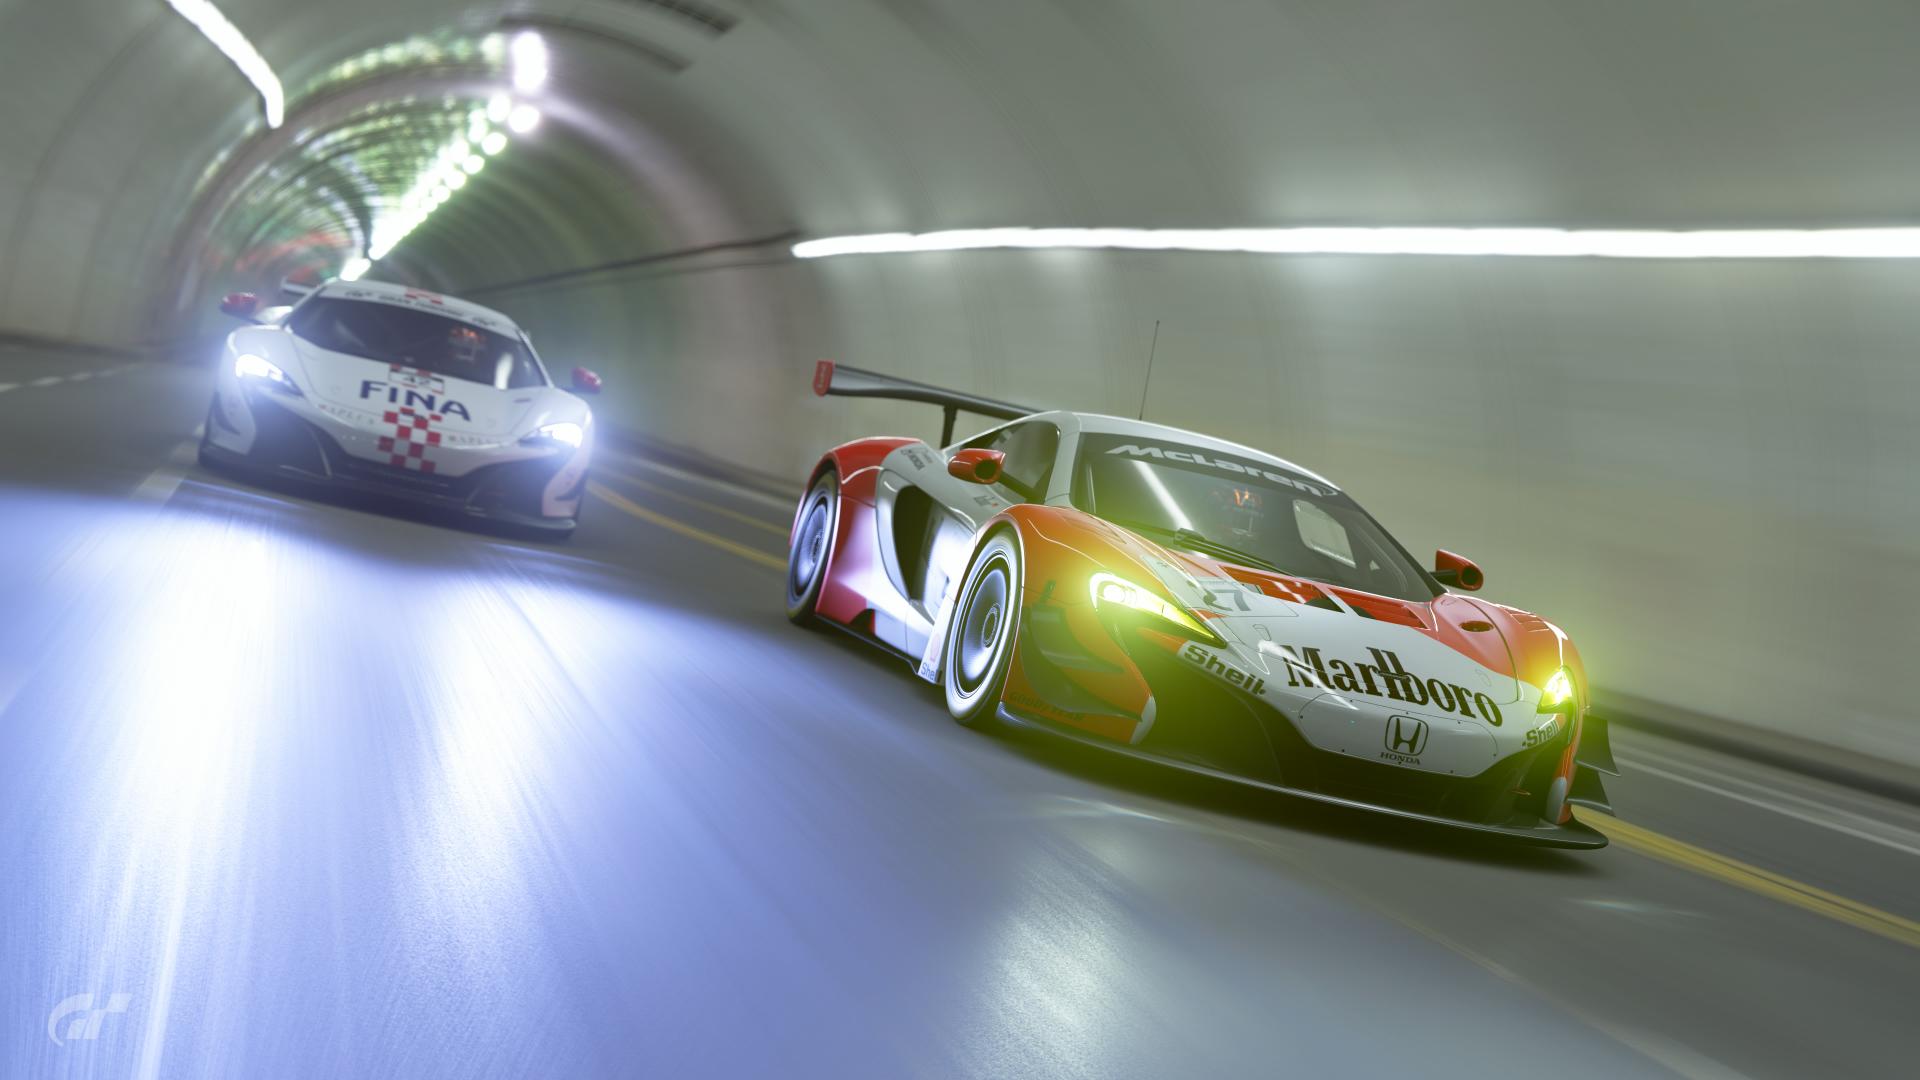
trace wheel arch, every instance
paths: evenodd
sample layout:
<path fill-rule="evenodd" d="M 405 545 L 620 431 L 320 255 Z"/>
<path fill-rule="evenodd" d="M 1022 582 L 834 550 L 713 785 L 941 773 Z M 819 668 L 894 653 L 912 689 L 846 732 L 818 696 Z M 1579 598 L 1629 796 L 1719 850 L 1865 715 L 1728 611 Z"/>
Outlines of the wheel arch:
<path fill-rule="evenodd" d="M 832 548 L 815 605 L 815 614 L 840 624 L 852 626 L 874 603 L 859 584 L 869 579 L 878 557 L 874 527 L 874 495 L 881 461 L 896 448 L 919 440 L 883 436 L 853 441 L 830 449 L 816 462 L 797 501 L 789 532 L 789 550 L 796 540 L 807 495 L 821 476 L 832 472 L 838 480 Z"/>
<path fill-rule="evenodd" d="M 805 485 L 809 490 L 821 474 L 831 469 L 840 477 L 841 497 L 872 504 L 880 465 L 887 455 L 899 447 L 921 441 L 907 437 L 877 436 L 839 445 L 825 452 L 809 474 Z"/>
<path fill-rule="evenodd" d="M 1052 664 L 1042 660 L 1065 649 L 1091 658 L 1092 667 L 1066 676 L 1081 690 L 1091 692 L 1104 702 L 1102 719 L 1090 721 L 1057 712 L 1049 714 L 1113 737 L 1127 738 L 1134 729 L 1130 723 L 1124 733 L 1113 727 L 1108 712 L 1140 714 L 1151 697 L 1151 689 L 1116 641 L 1099 629 L 1086 584 L 1093 573 L 1112 572 L 1136 579 L 1148 587 L 1159 588 L 1158 580 L 1142 560 L 1147 553 L 1128 533 L 1075 508 L 1019 503 L 986 520 L 978 530 L 961 581 L 970 572 L 988 536 L 1001 529 L 1011 531 L 1020 558 L 1019 615 L 1014 626 L 1012 662 L 1002 690 L 1003 700 L 1018 708 L 1045 708 L 1057 695 L 1036 682 Z M 943 665 L 947 650 L 944 637 L 951 632 L 958 595 L 943 614 L 939 647 L 932 651 Z M 943 678 L 944 669 L 927 677 Z"/>

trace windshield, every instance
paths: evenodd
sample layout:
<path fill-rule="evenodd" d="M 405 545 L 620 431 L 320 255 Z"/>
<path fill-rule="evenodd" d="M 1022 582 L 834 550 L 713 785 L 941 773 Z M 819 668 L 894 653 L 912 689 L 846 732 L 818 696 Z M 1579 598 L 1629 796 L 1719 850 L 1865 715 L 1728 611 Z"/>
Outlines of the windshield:
<path fill-rule="evenodd" d="M 447 316 L 383 303 L 320 296 L 297 307 L 287 325 L 293 334 L 321 348 L 388 363 L 394 363 L 504 390 L 546 385 L 543 373 L 523 342 Z"/>
<path fill-rule="evenodd" d="M 1344 494 L 1274 464 L 1181 445 L 1121 436 L 1092 434 L 1082 438 L 1072 495 L 1074 505 L 1113 523 L 1145 532 L 1152 539 L 1218 558 L 1399 599 L 1426 602 L 1438 594 L 1419 567 L 1377 523 Z"/>

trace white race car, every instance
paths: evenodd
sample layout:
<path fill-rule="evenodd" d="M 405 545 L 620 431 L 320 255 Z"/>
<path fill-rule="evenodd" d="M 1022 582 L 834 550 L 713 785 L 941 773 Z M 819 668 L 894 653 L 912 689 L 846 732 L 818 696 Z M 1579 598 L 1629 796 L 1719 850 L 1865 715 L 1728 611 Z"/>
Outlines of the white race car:
<path fill-rule="evenodd" d="M 499 312 L 431 292 L 385 283 L 329 281 L 289 307 L 262 308 L 253 294 L 230 294 L 220 310 L 256 323 L 233 332 L 227 339 L 199 453 L 200 463 L 389 496 L 474 517 L 572 534 L 585 488 L 594 435 L 591 408 L 579 395 L 599 392 L 600 378 L 584 368 L 573 369 L 572 393 L 555 385 L 523 331 Z"/>

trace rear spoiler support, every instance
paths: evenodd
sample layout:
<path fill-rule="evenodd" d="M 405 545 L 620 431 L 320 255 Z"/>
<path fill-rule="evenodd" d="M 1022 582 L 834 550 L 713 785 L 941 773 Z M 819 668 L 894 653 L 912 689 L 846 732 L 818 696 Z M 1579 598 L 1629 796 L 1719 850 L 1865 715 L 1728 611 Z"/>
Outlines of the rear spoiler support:
<path fill-rule="evenodd" d="M 819 396 L 869 397 L 918 402 L 940 406 L 943 411 L 943 425 L 940 447 L 951 445 L 957 413 L 963 411 L 1002 420 L 1017 420 L 1043 410 L 949 390 L 880 373 L 838 365 L 832 360 L 819 360 L 813 378 L 813 391 Z"/>

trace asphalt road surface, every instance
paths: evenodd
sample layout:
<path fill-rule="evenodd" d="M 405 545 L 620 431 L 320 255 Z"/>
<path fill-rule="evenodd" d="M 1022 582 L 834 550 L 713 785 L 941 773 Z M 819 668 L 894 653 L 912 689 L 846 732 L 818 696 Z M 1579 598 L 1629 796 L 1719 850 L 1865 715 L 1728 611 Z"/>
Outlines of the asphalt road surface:
<path fill-rule="evenodd" d="M 1616 842 L 1592 854 L 1518 848 L 1243 791 L 1024 737 L 961 730 L 906 667 L 835 633 L 793 629 L 780 614 L 786 505 L 635 458 L 606 458 L 574 542 L 555 546 L 246 486 L 190 464 L 211 381 L 204 370 L 14 349 L 0 361 L 0 1076 L 501 1077 L 1915 1076 L 1912 1035 L 1920 973 L 1920 810 L 1742 761 L 1621 731 L 1620 821 L 1586 814 Z"/>

